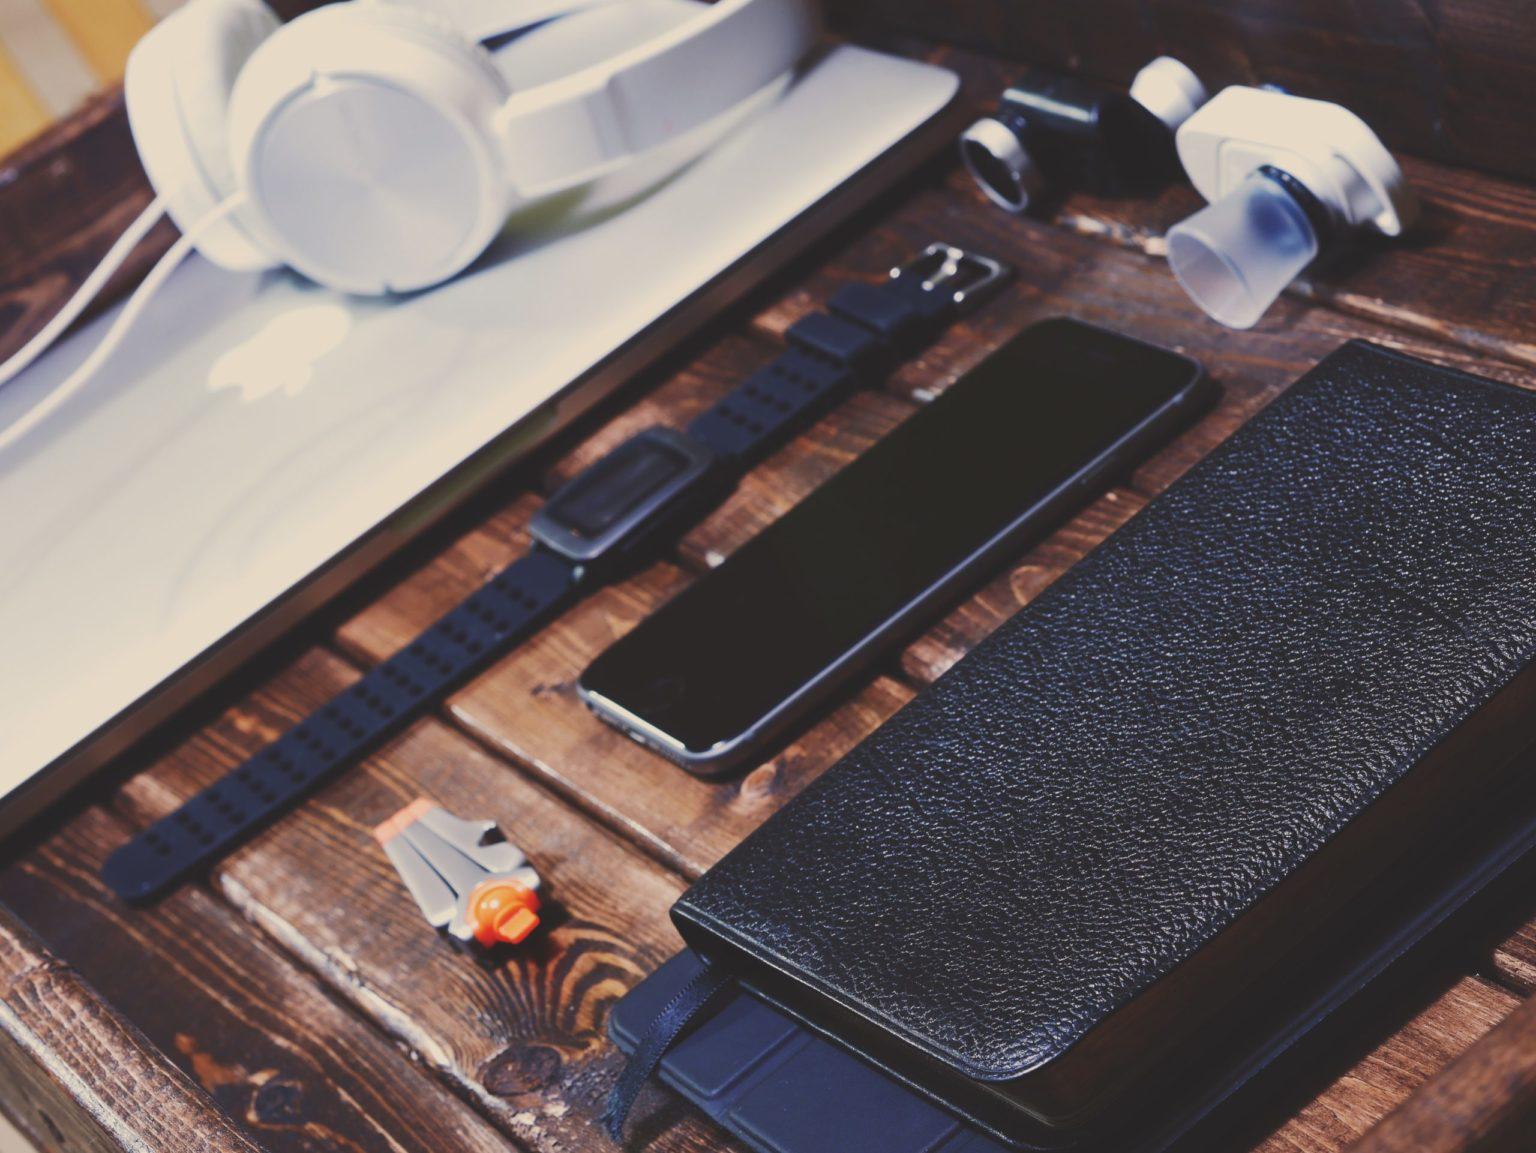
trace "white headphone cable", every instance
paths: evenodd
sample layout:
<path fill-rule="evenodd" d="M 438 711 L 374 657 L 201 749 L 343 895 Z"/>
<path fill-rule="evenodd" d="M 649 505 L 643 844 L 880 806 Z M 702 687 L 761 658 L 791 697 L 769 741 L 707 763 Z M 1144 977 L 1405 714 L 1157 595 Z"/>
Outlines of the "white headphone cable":
<path fill-rule="evenodd" d="M 57 314 L 16 353 L 0 367 L 0 386 L 4 385 L 27 367 L 54 343 L 96 297 L 109 279 L 122 265 L 151 229 L 166 214 L 163 198 L 155 197 L 114 243 L 101 261 Z"/>
<path fill-rule="evenodd" d="M 148 303 L 194 247 L 201 235 L 244 205 L 244 197 L 237 194 L 226 199 L 182 234 L 150 270 L 89 356 L 64 380 L 15 422 L 0 431 L 0 454 L 27 435 L 89 382 L 109 357 L 118 348 Z M 40 354 L 87 305 L 105 282 L 164 211 L 157 199 L 128 229 L 61 312 L 10 361 L 0 368 L 1 386 Z"/>

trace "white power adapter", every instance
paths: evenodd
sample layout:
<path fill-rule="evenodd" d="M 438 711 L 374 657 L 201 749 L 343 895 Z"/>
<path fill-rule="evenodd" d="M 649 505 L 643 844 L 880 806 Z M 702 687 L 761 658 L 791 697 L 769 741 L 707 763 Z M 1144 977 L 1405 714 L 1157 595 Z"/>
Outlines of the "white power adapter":
<path fill-rule="evenodd" d="M 1233 328 L 1251 327 L 1292 279 L 1314 260 L 1329 237 L 1343 230 L 1367 228 L 1388 236 L 1400 235 L 1416 218 L 1417 204 L 1397 162 L 1366 123 L 1341 105 L 1240 85 L 1223 90 L 1179 126 L 1176 141 L 1179 158 L 1196 189 L 1211 203 L 1168 231 L 1169 264 L 1189 296 L 1214 319 Z"/>

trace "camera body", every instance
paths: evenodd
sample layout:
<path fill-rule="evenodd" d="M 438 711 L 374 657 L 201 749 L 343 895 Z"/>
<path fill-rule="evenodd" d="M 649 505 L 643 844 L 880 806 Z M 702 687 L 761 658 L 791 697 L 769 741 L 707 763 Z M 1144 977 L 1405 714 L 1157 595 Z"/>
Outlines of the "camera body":
<path fill-rule="evenodd" d="M 995 204 L 1014 212 L 1023 212 L 1048 189 L 1079 189 L 1103 195 L 1133 195 L 1154 191 L 1179 173 L 1173 133 L 1207 98 L 1203 86 L 1189 69 L 1172 58 L 1162 56 L 1140 71 L 1129 93 L 1098 82 L 1037 69 L 1027 71 L 1003 95 L 995 113 L 976 122 L 960 136 L 961 157 L 978 185 Z"/>
<path fill-rule="evenodd" d="M 1176 138 L 1178 156 L 1194 187 L 1211 203 L 1168 231 L 1168 259 L 1177 279 L 1194 301 L 1218 322 L 1240 329 L 1252 326 L 1289 282 L 1331 245 L 1350 232 L 1365 229 L 1387 236 L 1399 236 L 1416 217 L 1416 201 L 1396 161 L 1368 125 L 1343 106 L 1268 89 L 1234 86 L 1225 89 L 1181 125 Z"/>

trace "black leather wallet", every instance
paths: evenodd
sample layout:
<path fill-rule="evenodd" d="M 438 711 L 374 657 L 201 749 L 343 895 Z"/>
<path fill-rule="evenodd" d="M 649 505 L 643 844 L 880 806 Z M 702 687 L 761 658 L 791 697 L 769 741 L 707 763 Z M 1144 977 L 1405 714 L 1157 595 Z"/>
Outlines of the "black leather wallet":
<path fill-rule="evenodd" d="M 1278 968 L 1329 955 L 1330 941 L 1382 898 L 1383 885 L 1457 839 L 1536 734 L 1536 395 L 1355 342 L 1335 352 L 707 873 L 672 910 L 689 946 L 760 995 L 996 1136 L 1065 1139 L 1102 1128 L 1191 1061 L 1259 998 L 1245 997 Z"/>

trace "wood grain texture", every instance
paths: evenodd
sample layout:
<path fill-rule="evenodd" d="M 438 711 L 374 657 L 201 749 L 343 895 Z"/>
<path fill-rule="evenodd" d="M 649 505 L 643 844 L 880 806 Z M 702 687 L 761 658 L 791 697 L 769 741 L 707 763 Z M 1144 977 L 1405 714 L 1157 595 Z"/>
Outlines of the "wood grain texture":
<path fill-rule="evenodd" d="M 7 1112 L 39 1147 L 103 1152 L 115 1149 L 154 1150 L 158 1153 L 258 1153 L 257 1146 L 245 1138 L 200 1090 L 80 977 L 79 973 L 53 955 L 9 911 L 0 909 L 0 1091 L 7 1101 Z"/>
<path fill-rule="evenodd" d="M 131 835 L 123 821 L 94 806 L 0 876 L 0 898 L 76 968 L 270 1153 L 305 1153 L 317 1149 L 364 1153 L 427 1153 L 442 1150 L 501 1153 L 507 1142 L 472 1110 L 399 1052 L 384 1036 L 322 992 L 312 977 L 281 956 L 227 906 L 202 887 L 185 888 L 149 910 L 127 909 L 106 890 L 97 873 L 106 856 Z"/>
<path fill-rule="evenodd" d="M 1526 902 L 1521 906 L 1530 912 L 1531 919 L 1498 944 L 1493 951 L 1492 962 L 1493 971 L 1508 985 L 1528 995 L 1536 994 L 1536 902 Z"/>
<path fill-rule="evenodd" d="M 531 1150 L 568 1153 L 610 1148 L 593 1123 L 618 1062 L 601 1033 L 610 1003 L 677 946 L 664 912 L 682 885 L 795 792 L 1340 341 L 1358 335 L 1518 382 L 1528 382 L 1532 192 L 1514 183 L 1413 163 L 1432 206 L 1425 231 L 1408 244 L 1367 251 L 1283 300 L 1254 332 L 1235 334 L 1208 322 L 1182 298 L 1155 252 L 1160 231 L 1192 205 L 1187 190 L 1127 206 L 1068 196 L 1049 219 L 1017 220 L 989 209 L 954 168 L 818 250 L 824 263 L 773 296 L 750 323 L 724 325 L 714 342 L 545 454 L 541 476 L 379 583 L 377 595 L 335 632 L 336 650 L 314 649 L 137 776 L 116 795 L 113 814 L 87 811 L 0 880 L 0 897 L 12 896 L 165 1049 L 272 1148 L 303 1148 L 301 1136 L 325 1133 L 371 1149 L 407 1130 L 443 1149 L 494 1147 L 503 1132 Z M 1222 407 L 969 600 L 771 761 L 736 781 L 705 785 L 614 734 L 580 708 L 572 684 L 590 656 L 750 537 L 1029 321 L 1063 312 L 1198 354 L 1228 389 Z M 1005 295 L 902 368 L 884 391 L 852 399 L 769 460 L 673 556 L 574 609 L 414 727 L 218 869 L 211 890 L 192 890 L 149 914 L 103 906 L 93 868 L 108 845 L 210 781 L 403 642 L 526 547 L 526 523 L 546 490 L 640 427 L 656 422 L 680 425 L 776 351 L 783 329 L 849 276 L 872 278 L 935 237 L 970 244 L 1018 263 L 1021 276 Z M 63 147 L 30 149 L 12 162 L 20 178 L 0 186 L 0 347 L 47 314 L 146 195 L 111 98 L 56 133 Z M 420 792 L 462 813 L 495 816 L 548 877 L 555 902 L 548 930 L 528 950 L 486 960 L 455 949 L 423 924 L 367 829 Z M 1336 1153 L 1508 1012 L 1517 999 L 1485 982 L 1466 977 L 1404 1024 L 1389 1016 L 1360 1025 L 1361 1060 L 1298 1093 L 1291 1116 L 1262 1140 L 1274 1152 Z M 673 1101 L 643 1116 L 634 1144 L 686 1152 L 733 1147 Z M 1082 30 L 1088 12 L 1007 0 L 967 0 L 947 18 L 963 34 L 983 12 L 1009 2 L 1009 18 Z M 1523 989 L 1536 973 L 1536 929 L 1526 928 L 1492 954 L 1499 978 Z M 961 51 L 934 54 L 962 69 L 973 98 L 991 99 L 1012 67 Z M 1295 32 L 1301 43 L 1354 16 L 1300 4 L 1316 26 Z M 297 1081 L 301 1127 L 283 1129 L 280 1092 Z M 95 1073 L 111 1093 L 134 1084 L 138 1066 Z M 1126 37 L 1127 72 L 1153 51 L 1150 40 Z M 1455 12 L 1435 35 L 1465 36 L 1465 13 Z M 205 960 L 177 950 L 183 939 L 210 942 Z M 1017 32 L 1007 27 L 987 41 L 995 50 Z M 1159 0 L 1154 17 L 1181 9 Z"/>
<path fill-rule="evenodd" d="M 46 131 L 0 164 L 0 358 L 9 356 L 60 307 L 152 197 L 129 136 L 120 93 L 93 98 L 80 112 Z M 103 293 L 103 301 L 122 294 L 138 281 L 177 235 L 171 224 L 162 223 L 128 260 Z"/>
<path fill-rule="evenodd" d="M 570 684 L 586 660 L 686 582 L 685 570 L 660 564 L 572 612 L 453 701 L 452 711 L 461 724 L 534 770 L 687 873 L 709 862 L 713 854 L 679 846 L 681 833 L 699 830 L 679 823 L 695 811 L 690 792 L 720 793 L 720 786 L 700 786 L 598 725 L 576 703 Z M 1014 295 L 973 319 L 963 330 L 968 344 L 953 355 L 975 358 L 1022 326 L 1035 297 L 1063 301 L 1091 312 L 1112 293 L 1146 303 L 1146 316 L 1130 311 L 1149 337 L 1197 345 L 1201 335 L 1192 323 L 1171 318 L 1166 284 L 1149 262 L 1093 242 L 1081 247 L 1043 225 L 1030 225 L 1019 238 L 1001 237 L 993 248 L 1028 264 Z M 1337 1147 L 1385 1112 L 1433 1068 L 1439 1045 L 1462 1045 L 1490 1022 L 1460 1001 L 1430 1014 L 1418 1035 L 1395 1036 L 1351 1074 L 1342 1077 L 1276 1140 L 1295 1148 Z M 1239 355 L 1236 336 L 1225 354 L 1241 405 L 1212 417 L 1211 445 L 1312 362 L 1348 336 L 1363 334 L 1402 344 L 1391 330 L 1309 308 L 1298 301 L 1290 305 L 1258 354 Z M 1027 561 L 1035 582 L 1062 569 L 1146 501 L 1138 487 L 1117 490 L 1042 547 L 1064 551 L 1054 562 Z M 821 467 L 828 475 L 851 450 L 859 434 L 844 404 L 786 452 L 779 484 L 790 483 L 818 443 L 839 445 Z M 905 396 L 932 395 L 960 370 L 946 367 L 944 341 L 896 386 Z M 795 499 L 780 490 L 758 514 L 732 516 L 718 539 L 725 554 Z M 823 294 L 813 287 L 776 304 L 758 321 L 761 331 L 774 334 Z M 1444 361 L 1482 367 L 1513 380 L 1521 375 L 1509 365 L 1480 362 L 1461 351 L 1420 341 L 1412 347 Z M 1162 472 L 1136 481 L 1145 489 L 1161 488 L 1189 462 L 1175 452 Z M 886 235 L 908 223 L 900 212 L 871 242 L 898 251 L 910 238 Z M 862 250 L 849 256 L 859 276 L 881 267 L 881 257 Z M 707 563 L 710 537 L 707 525 L 685 551 Z M 960 637 L 945 661 L 969 647 L 975 637 Z M 1499 997 L 1480 986 L 1483 1007 Z M 1446 1024 L 1453 1019 L 1470 1032 L 1461 1034 Z M 667 418 L 664 404 L 651 415 Z M 408 632 L 427 621 L 406 622 Z"/>
<path fill-rule="evenodd" d="M 1483 0 L 1475 4 L 1426 5 L 1404 0 L 1345 5 L 1328 0 L 1231 4 L 1225 0 L 1098 0 L 1090 5 L 1063 0 L 974 0 L 937 4 L 914 0 L 831 0 L 833 22 L 856 35 L 879 35 L 894 29 L 1038 65 L 1071 70 L 1126 85 L 1137 70 L 1157 53 L 1173 54 L 1195 68 L 1212 92 L 1229 84 L 1272 83 L 1299 94 L 1344 103 L 1362 116 L 1394 147 L 1443 162 L 1529 179 L 1536 176 L 1536 155 L 1528 146 L 1528 110 L 1536 100 L 1536 30 L 1522 0 Z"/>
<path fill-rule="evenodd" d="M 611 1148 L 596 1122 L 621 1061 L 603 1034 L 607 1009 L 623 992 L 680 946 L 665 915 L 682 882 L 466 739 L 428 717 L 225 862 L 212 881 L 226 900 L 308 968 L 338 997 L 398 1043 L 524 1147 L 550 1153 Z M 527 849 L 547 888 L 545 925 L 527 946 L 488 958 L 457 948 L 426 924 L 370 833 L 373 827 L 422 794 L 461 815 L 496 818 L 509 840 Z M 357 670 L 325 651 L 314 650 L 185 744 L 123 786 L 114 803 L 136 828 L 160 816 L 355 679 Z M 704 1124 L 691 1120 L 665 1126 L 652 1147 L 673 1153 L 719 1147 Z M 675 1119 L 679 1110 L 669 1101 L 660 1110 L 664 1123 Z"/>
<path fill-rule="evenodd" d="M 1513 1008 L 1504 1020 L 1433 1077 L 1352 1148 L 1352 1153 L 1522 1153 L 1530 1148 L 1536 1128 L 1536 1001 L 1528 1001 Z"/>
<path fill-rule="evenodd" d="M 1333 1153 L 1347 1146 L 1412 1095 L 1420 1085 L 1473 1045 L 1520 1004 L 1516 997 L 1492 984 L 1469 977 L 1461 980 L 1378 1045 L 1260 1144 L 1260 1153 Z"/>

